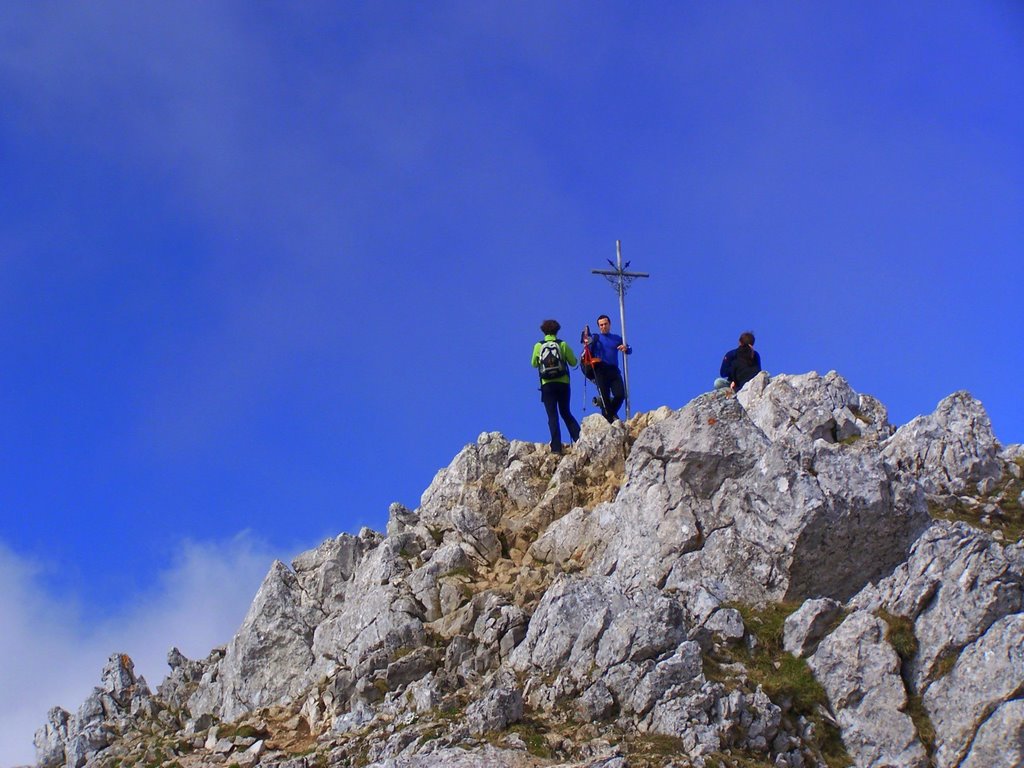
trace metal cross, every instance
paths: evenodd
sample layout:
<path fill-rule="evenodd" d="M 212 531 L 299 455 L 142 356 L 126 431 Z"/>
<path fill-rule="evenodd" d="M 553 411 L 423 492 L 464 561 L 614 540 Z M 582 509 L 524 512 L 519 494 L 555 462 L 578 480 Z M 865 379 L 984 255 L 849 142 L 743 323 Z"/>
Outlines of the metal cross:
<path fill-rule="evenodd" d="M 636 278 L 649 278 L 649 273 L 631 272 L 624 271 L 629 267 L 630 262 L 622 263 L 621 248 L 621 241 L 616 240 L 616 251 L 617 259 L 614 263 L 608 258 L 608 262 L 613 268 L 612 270 L 602 269 L 593 269 L 592 273 L 604 276 L 617 291 L 619 301 L 621 334 L 624 345 L 628 347 L 626 332 L 624 301 L 624 295 Z M 630 391 L 628 375 L 628 356 L 623 352 L 623 375 L 626 394 L 626 419 L 630 419 Z"/>

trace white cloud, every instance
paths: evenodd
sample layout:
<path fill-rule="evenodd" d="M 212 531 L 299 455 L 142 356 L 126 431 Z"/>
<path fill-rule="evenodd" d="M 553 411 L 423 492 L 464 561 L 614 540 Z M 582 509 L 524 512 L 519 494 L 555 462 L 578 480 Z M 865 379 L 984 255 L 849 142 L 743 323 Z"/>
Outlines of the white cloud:
<path fill-rule="evenodd" d="M 244 533 L 226 542 L 184 542 L 173 565 L 160 576 L 156 586 L 120 614 L 95 624 L 73 599 L 49 595 L 42 584 L 43 568 L 0 545 L 0 767 L 34 762 L 33 734 L 44 722 L 48 709 L 58 705 L 74 712 L 98 681 L 105 659 L 113 652 L 127 652 L 153 689 L 167 673 L 166 654 L 173 645 L 191 658 L 203 658 L 214 646 L 226 643 L 237 629 L 273 557 L 267 545 Z"/>

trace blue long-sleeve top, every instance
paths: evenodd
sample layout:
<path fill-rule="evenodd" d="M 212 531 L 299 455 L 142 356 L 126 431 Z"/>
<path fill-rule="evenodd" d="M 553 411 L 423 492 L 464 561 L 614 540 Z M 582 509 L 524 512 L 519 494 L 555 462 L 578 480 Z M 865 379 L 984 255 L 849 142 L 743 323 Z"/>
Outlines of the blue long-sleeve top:
<path fill-rule="evenodd" d="M 590 350 L 592 354 L 606 364 L 618 368 L 618 346 L 624 343 L 621 336 L 611 333 L 601 333 L 591 337 Z M 631 346 L 627 346 L 625 353 L 630 355 L 632 351 Z"/>
<path fill-rule="evenodd" d="M 732 371 L 733 361 L 736 356 L 739 348 L 735 348 L 727 352 L 723 358 L 720 368 L 720 377 L 732 380 Z M 760 354 L 754 349 L 754 360 L 758 371 L 762 370 Z"/>

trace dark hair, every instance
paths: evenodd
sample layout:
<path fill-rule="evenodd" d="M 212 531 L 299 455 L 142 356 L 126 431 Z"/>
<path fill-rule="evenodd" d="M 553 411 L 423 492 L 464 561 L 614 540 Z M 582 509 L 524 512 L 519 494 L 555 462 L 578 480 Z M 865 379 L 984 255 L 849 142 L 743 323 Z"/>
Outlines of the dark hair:
<path fill-rule="evenodd" d="M 541 323 L 540 328 L 541 332 L 546 335 L 556 335 L 560 329 L 560 325 L 555 319 L 546 319 Z"/>
<path fill-rule="evenodd" d="M 742 360 L 746 365 L 751 365 L 755 362 L 754 352 L 751 346 L 746 344 L 741 344 L 736 351 L 736 359 Z"/>
<path fill-rule="evenodd" d="M 598 316 L 597 321 L 599 322 L 603 319 L 605 319 L 609 321 L 610 324 L 612 322 L 611 321 L 610 317 L 604 314 Z"/>
<path fill-rule="evenodd" d="M 755 338 L 752 331 L 744 331 L 739 338 L 739 344 L 744 347 L 752 346 L 755 342 Z"/>

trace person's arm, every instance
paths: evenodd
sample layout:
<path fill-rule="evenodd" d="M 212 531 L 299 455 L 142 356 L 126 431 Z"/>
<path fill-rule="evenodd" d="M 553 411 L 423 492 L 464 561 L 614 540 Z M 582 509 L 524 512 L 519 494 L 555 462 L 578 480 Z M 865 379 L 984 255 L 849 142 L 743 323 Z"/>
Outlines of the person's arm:
<path fill-rule="evenodd" d="M 754 350 L 754 356 L 758 372 L 763 370 L 760 356 L 758 352 Z"/>
<path fill-rule="evenodd" d="M 734 355 L 734 351 L 731 350 L 724 355 L 720 368 L 720 377 L 727 379 L 731 379 L 732 373 L 732 359 Z"/>
<path fill-rule="evenodd" d="M 534 347 L 532 355 L 531 362 L 532 367 L 539 368 L 539 356 L 541 345 L 540 343 L 536 343 Z"/>
<path fill-rule="evenodd" d="M 578 361 L 572 350 L 566 342 L 562 341 L 561 346 L 564 359 L 569 366 L 574 367 L 577 365 Z"/>

